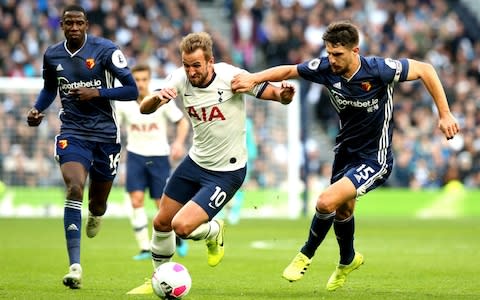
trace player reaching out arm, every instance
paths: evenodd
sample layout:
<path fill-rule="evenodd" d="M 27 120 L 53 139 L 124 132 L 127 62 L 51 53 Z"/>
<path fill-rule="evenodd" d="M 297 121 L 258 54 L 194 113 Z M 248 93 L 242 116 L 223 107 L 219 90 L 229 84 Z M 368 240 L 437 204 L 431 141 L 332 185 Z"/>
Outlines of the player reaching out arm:
<path fill-rule="evenodd" d="M 307 240 L 296 256 L 283 272 L 283 277 L 291 282 L 301 279 L 309 266 L 316 251 L 333 224 L 333 228 L 338 241 L 340 256 L 339 264 L 327 282 L 326 289 L 332 291 L 344 285 L 348 274 L 364 263 L 364 257 L 354 250 L 354 210 L 357 198 L 384 183 L 390 175 L 393 164 L 393 156 L 391 147 L 393 130 L 393 89 L 395 83 L 420 79 L 432 97 L 439 114 L 439 128 L 447 139 L 453 138 L 459 131 L 459 125 L 450 111 L 445 93 L 437 74 L 430 64 L 410 59 L 395 59 L 376 57 L 364 57 L 359 54 L 359 35 L 357 27 L 348 22 L 338 22 L 330 24 L 322 37 L 325 43 L 327 56 L 316 58 L 297 65 L 286 65 L 274 67 L 254 74 L 239 74 L 232 80 L 232 87 L 235 91 L 242 92 L 249 90 L 260 82 L 284 80 L 299 77 L 323 85 L 329 90 L 330 100 L 340 118 L 340 129 L 336 141 L 331 183 L 318 197 Z"/>
<path fill-rule="evenodd" d="M 88 202 L 89 213 L 86 226 L 87 237 L 95 237 L 100 227 L 101 217 L 106 212 L 107 200 L 115 176 L 120 153 L 120 136 L 113 109 L 113 100 L 134 100 L 138 97 L 137 87 L 128 67 L 126 58 L 118 47 L 109 40 L 87 34 L 88 24 L 85 10 L 79 5 L 69 5 L 64 9 L 60 24 L 65 36 L 66 40 L 49 47 L 44 54 L 43 73 L 44 85 L 32 109 L 28 112 L 27 121 L 29 126 L 38 126 L 44 117 L 43 111 L 54 101 L 58 91 L 62 106 L 59 116 L 61 121 L 60 134 L 55 137 L 55 157 L 59 164 L 66 188 L 64 204 L 64 229 L 70 266 L 69 271 L 63 278 L 63 284 L 73 289 L 80 288 L 82 280 L 82 268 L 80 264 L 80 246 L 82 218 L 81 213 L 84 189 L 87 177 L 89 175 Z M 122 87 L 113 88 L 115 78 L 121 82 Z"/>
<path fill-rule="evenodd" d="M 243 183 L 246 172 L 247 153 L 245 131 L 246 113 L 244 96 L 240 93 L 233 93 L 231 86 L 231 80 L 234 75 L 246 71 L 225 63 L 214 63 L 212 41 L 209 34 L 202 32 L 189 34 L 182 39 L 180 45 L 183 67 L 176 70 L 168 77 L 162 89 L 143 99 L 140 108 L 143 113 L 151 113 L 175 98 L 182 101 L 193 128 L 193 141 L 187 156 L 175 169 L 166 186 L 160 202 L 160 207 L 153 221 L 153 232 L 151 246 L 153 264 L 155 268 L 164 263 L 170 261 L 175 252 L 175 235 L 192 240 L 205 240 L 208 254 L 207 262 L 212 267 L 220 263 L 224 255 L 224 222 L 214 218 L 233 196 Z M 247 93 L 262 99 L 276 101 L 287 104 L 292 100 L 295 90 L 292 84 L 283 81 L 278 87 L 265 82 L 252 87 Z M 151 282 L 146 283 L 132 290 L 128 294 L 139 294 L 152 293 Z"/>

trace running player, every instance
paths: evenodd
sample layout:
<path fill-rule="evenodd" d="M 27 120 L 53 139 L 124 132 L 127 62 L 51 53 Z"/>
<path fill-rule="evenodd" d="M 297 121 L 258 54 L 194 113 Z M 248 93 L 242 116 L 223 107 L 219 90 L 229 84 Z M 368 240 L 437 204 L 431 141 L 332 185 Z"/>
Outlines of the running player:
<path fill-rule="evenodd" d="M 80 288 L 82 280 L 82 268 L 80 264 L 81 214 L 84 189 L 87 177 L 89 175 L 88 200 L 89 213 L 86 226 L 87 237 L 94 237 L 99 231 L 102 217 L 106 211 L 107 201 L 117 169 L 121 149 L 119 129 L 116 124 L 113 100 L 135 100 L 138 95 L 136 84 L 127 65 L 127 59 L 119 48 L 109 40 L 87 34 L 88 20 L 84 9 L 77 5 L 69 5 L 64 9 L 60 23 L 66 40 L 49 47 L 44 54 L 43 69 L 44 86 L 39 95 L 33 108 L 28 112 L 27 119 L 29 126 L 39 126 L 44 116 L 43 111 L 49 107 L 55 99 L 58 91 L 62 107 L 59 113 L 61 123 L 60 134 L 55 137 L 55 158 L 59 163 L 65 184 L 64 229 L 70 266 L 69 271 L 63 278 L 63 284 L 73 289 Z M 114 79 L 119 79 L 123 87 L 114 87 Z"/>
<path fill-rule="evenodd" d="M 132 212 L 130 219 L 140 251 L 133 259 L 138 260 L 150 259 L 150 237 L 148 231 L 148 220 L 144 205 L 145 191 L 148 187 L 150 197 L 155 200 L 155 204 L 158 209 L 163 190 L 171 171 L 170 159 L 175 162 L 185 156 L 185 141 L 189 131 L 189 123 L 181 110 L 172 101 L 154 113 L 147 115 L 141 114 L 139 107 L 141 100 L 150 93 L 149 88 L 151 80 L 151 68 L 147 65 L 135 65 L 131 71 L 137 85 L 139 93 L 138 101 L 120 102 L 116 103 L 117 119 L 120 125 L 125 125 L 127 133 L 126 187 L 132 207 Z M 177 253 L 181 256 L 186 256 L 188 249 L 188 243 L 177 237 Z M 168 122 L 175 124 L 176 134 L 171 146 L 168 141 Z"/>
<path fill-rule="evenodd" d="M 151 244 L 152 259 L 155 268 L 171 259 L 175 251 L 175 234 L 185 239 L 206 240 L 208 264 L 213 267 L 220 263 L 224 255 L 224 222 L 214 218 L 233 196 L 243 183 L 246 173 L 247 154 L 245 130 L 246 116 L 245 101 L 242 94 L 234 93 L 231 88 L 231 79 L 235 75 L 246 71 L 225 63 L 214 63 L 212 40 L 209 34 L 202 32 L 189 34 L 182 39 L 180 46 L 183 66 L 172 73 L 161 90 L 145 98 L 141 104 L 141 111 L 148 114 L 153 112 L 173 99 L 177 98 L 182 100 L 193 129 L 193 143 L 186 158 L 177 166 L 167 184 L 160 202 L 160 208 L 153 222 L 153 234 Z M 286 104 L 291 103 L 294 93 L 294 88 L 289 82 L 282 82 L 279 87 L 266 83 L 257 84 L 248 93 L 262 99 L 270 99 Z M 141 294 L 152 293 L 151 283 L 149 279 L 145 284 L 131 290 L 128 294 Z"/>
<path fill-rule="evenodd" d="M 308 240 L 283 273 L 283 277 L 290 281 L 300 280 L 308 268 L 315 253 L 333 224 L 339 247 L 340 257 L 339 263 L 326 285 L 327 290 L 332 291 L 344 285 L 347 275 L 365 262 L 361 253 L 354 251 L 354 210 L 356 199 L 371 190 L 383 184 L 391 173 L 393 162 L 391 145 L 393 126 L 393 89 L 395 83 L 420 79 L 431 95 L 439 112 L 439 128 L 448 140 L 459 132 L 459 125 L 450 111 L 443 87 L 433 66 L 427 63 L 405 58 L 396 60 L 388 58 L 374 57 L 364 57 L 359 54 L 359 33 L 357 27 L 348 22 L 337 22 L 328 26 L 323 36 L 326 48 L 327 56 L 313 59 L 297 65 L 278 66 L 253 74 L 239 74 L 232 82 L 233 89 L 239 92 L 246 91 L 260 82 L 269 81 L 277 81 L 299 77 L 325 86 L 329 91 L 331 101 L 340 118 L 340 130 L 336 138 L 335 155 L 331 180 L 331 185 L 320 194 L 316 203 L 316 211 L 309 229 Z"/>

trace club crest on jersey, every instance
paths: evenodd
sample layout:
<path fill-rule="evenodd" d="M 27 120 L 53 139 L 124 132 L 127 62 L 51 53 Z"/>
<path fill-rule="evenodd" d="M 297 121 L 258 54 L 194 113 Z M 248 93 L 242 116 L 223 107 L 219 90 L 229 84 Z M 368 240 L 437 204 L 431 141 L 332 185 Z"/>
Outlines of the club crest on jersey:
<path fill-rule="evenodd" d="M 370 82 L 366 81 L 365 81 L 361 83 L 361 86 L 362 90 L 367 91 L 367 92 L 370 91 L 370 90 L 372 86 Z"/>
<path fill-rule="evenodd" d="M 88 69 L 93 69 L 95 65 L 95 61 L 94 58 L 90 58 L 86 59 L 86 65 Z"/>
<path fill-rule="evenodd" d="M 60 149 L 65 149 L 68 145 L 68 141 L 64 139 L 62 140 L 58 140 L 57 144 Z"/>

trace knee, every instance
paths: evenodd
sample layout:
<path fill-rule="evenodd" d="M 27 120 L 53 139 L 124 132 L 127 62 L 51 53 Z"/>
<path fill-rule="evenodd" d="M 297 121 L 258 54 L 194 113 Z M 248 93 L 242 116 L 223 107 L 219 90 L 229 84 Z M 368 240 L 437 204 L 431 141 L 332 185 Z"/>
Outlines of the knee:
<path fill-rule="evenodd" d="M 168 232 L 172 230 L 172 226 L 171 226 L 170 222 L 167 222 L 161 218 L 158 217 L 158 214 L 153 220 L 153 228 L 157 231 L 164 232 Z"/>
<path fill-rule="evenodd" d="M 336 219 L 339 220 L 345 220 L 352 216 L 353 212 L 353 211 L 347 209 L 347 210 L 342 209 L 338 209 L 336 212 Z"/>
<path fill-rule="evenodd" d="M 337 206 L 332 199 L 325 194 L 321 194 L 317 200 L 316 207 L 317 211 L 321 212 L 322 213 L 331 213 L 337 210 Z"/>
<path fill-rule="evenodd" d="M 185 239 L 193 232 L 193 228 L 186 223 L 178 220 L 174 220 L 173 222 L 172 220 L 172 227 L 177 236 L 183 239 Z"/>
<path fill-rule="evenodd" d="M 84 187 L 82 184 L 78 183 L 71 183 L 67 185 L 66 190 L 66 197 L 67 199 L 78 200 L 83 200 L 83 193 Z"/>

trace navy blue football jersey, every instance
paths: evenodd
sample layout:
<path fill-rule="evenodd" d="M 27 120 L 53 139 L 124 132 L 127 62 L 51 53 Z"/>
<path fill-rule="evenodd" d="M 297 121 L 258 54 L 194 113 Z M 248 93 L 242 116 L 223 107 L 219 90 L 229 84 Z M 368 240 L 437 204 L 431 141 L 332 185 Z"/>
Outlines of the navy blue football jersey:
<path fill-rule="evenodd" d="M 386 150 L 390 150 L 393 130 L 393 91 L 395 82 L 405 81 L 408 73 L 408 59 L 395 60 L 387 58 L 360 56 L 360 68 L 351 78 L 347 78 L 333 74 L 327 57 L 317 58 L 300 64 L 296 67 L 300 76 L 304 79 L 324 85 L 328 89 L 331 102 L 340 118 L 340 129 L 336 139 L 336 151 L 341 149 L 350 153 L 356 153 L 364 157 L 371 156 Z"/>
<path fill-rule="evenodd" d="M 87 35 L 85 44 L 73 54 L 66 48 L 66 40 L 49 47 L 44 54 L 43 68 L 44 88 L 54 94 L 58 91 L 61 101 L 62 107 L 59 113 L 59 117 L 62 122 L 61 127 L 61 134 L 70 135 L 87 140 L 103 142 L 119 142 L 120 138 L 119 128 L 115 120 L 115 112 L 113 100 L 135 100 L 137 96 L 136 86 L 127 64 L 127 60 L 119 48 L 111 41 L 103 38 Z M 100 98 L 87 101 L 80 101 L 68 93 L 72 89 L 81 87 L 95 88 L 100 89 Z M 115 79 L 119 80 L 123 87 L 114 88 Z M 121 88 L 130 87 L 122 93 Z M 135 89 L 132 93 L 132 82 Z M 113 95 L 117 98 L 112 99 Z"/>

